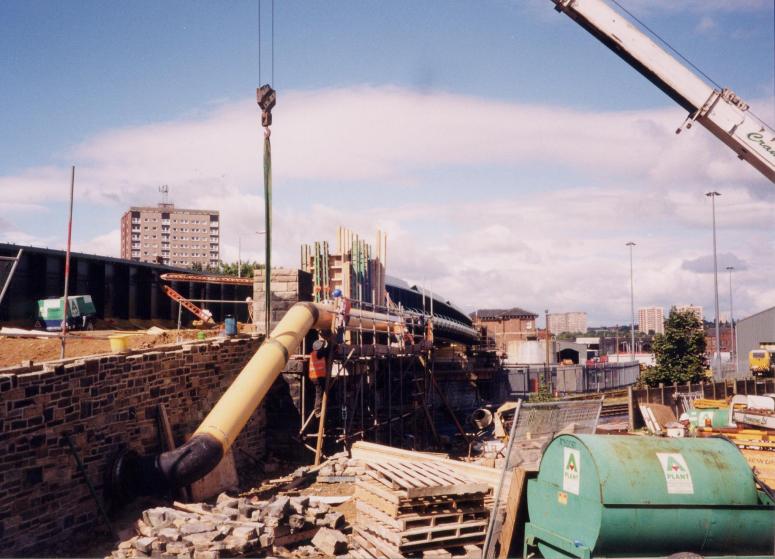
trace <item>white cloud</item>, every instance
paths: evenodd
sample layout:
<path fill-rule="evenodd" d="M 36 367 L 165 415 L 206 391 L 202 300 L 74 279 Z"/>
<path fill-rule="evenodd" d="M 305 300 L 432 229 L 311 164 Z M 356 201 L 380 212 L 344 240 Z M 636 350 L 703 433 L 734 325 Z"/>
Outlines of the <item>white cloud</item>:
<path fill-rule="evenodd" d="M 703 15 L 695 28 L 695 32 L 700 33 L 706 33 L 715 29 L 717 25 L 714 19 L 706 15 Z"/>
<path fill-rule="evenodd" d="M 740 312 L 772 303 L 775 262 L 759 257 L 764 247 L 774 254 L 775 197 L 770 184 L 701 127 L 674 135 L 685 114 L 677 108 L 644 111 L 584 112 L 551 106 L 500 102 L 445 93 L 420 93 L 392 87 L 362 87 L 286 93 L 276 109 L 272 138 L 275 193 L 273 263 L 297 266 L 300 243 L 333 238 L 336 225 L 345 225 L 371 238 L 377 226 L 388 232 L 390 273 L 416 283 L 424 283 L 467 308 L 517 305 L 534 310 L 587 310 L 594 321 L 627 321 L 629 304 L 629 271 L 624 241 L 636 240 L 636 305 L 711 300 L 707 277 L 682 268 L 681 263 L 708 254 L 710 209 L 703 193 L 711 188 L 722 192 L 717 209 L 721 248 L 750 263 L 750 269 L 741 273 Z M 77 199 L 115 214 L 115 224 L 128 205 L 154 203 L 159 184 L 170 184 L 172 201 L 222 211 L 224 260 L 236 260 L 238 236 L 242 236 L 242 259 L 263 261 L 263 207 L 260 158 L 262 135 L 253 99 L 220 105 L 202 116 L 104 132 L 74 147 L 68 157 L 75 161 Z M 70 163 L 62 166 L 42 166 L 0 179 L 3 202 L 28 213 L 62 204 L 67 199 Z M 56 246 L 60 237 L 39 232 L 37 222 L 8 215 L 0 238 Z M 118 255 L 118 229 L 92 231 L 87 239 L 77 239 L 75 250 Z M 466 191 L 455 189 L 457 176 L 474 177 Z M 496 168 L 509 178 L 491 177 Z M 433 204 L 426 193 L 436 193 Z"/>

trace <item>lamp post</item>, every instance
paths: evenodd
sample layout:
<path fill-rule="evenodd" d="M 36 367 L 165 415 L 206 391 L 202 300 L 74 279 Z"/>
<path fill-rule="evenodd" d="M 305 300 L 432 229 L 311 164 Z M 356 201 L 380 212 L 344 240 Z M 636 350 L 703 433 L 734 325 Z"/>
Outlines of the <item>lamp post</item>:
<path fill-rule="evenodd" d="M 721 370 L 720 343 L 719 303 L 718 290 L 718 270 L 716 244 L 716 230 L 715 207 L 715 198 L 722 195 L 715 191 L 705 193 L 706 197 L 710 197 L 712 204 L 713 247 L 714 279 L 715 314 L 716 355 L 715 356 L 718 379 L 722 378 Z"/>
<path fill-rule="evenodd" d="M 631 361 L 635 363 L 635 333 L 634 296 L 633 262 L 633 248 L 637 244 L 629 240 L 626 244 L 630 250 L 630 283 L 631 305 L 631 346 L 630 350 L 631 356 Z"/>
<path fill-rule="evenodd" d="M 549 310 L 545 309 L 546 334 L 546 355 L 547 369 L 551 362 L 550 356 L 551 354 L 550 343 L 551 337 L 549 327 Z"/>
<path fill-rule="evenodd" d="M 735 371 L 736 378 L 738 373 L 737 352 L 737 346 L 735 322 L 734 323 L 733 302 L 732 279 L 732 273 L 734 270 L 734 266 L 728 266 L 725 268 L 729 273 L 729 293 L 730 307 L 731 343 L 731 355 L 734 357 Z"/>

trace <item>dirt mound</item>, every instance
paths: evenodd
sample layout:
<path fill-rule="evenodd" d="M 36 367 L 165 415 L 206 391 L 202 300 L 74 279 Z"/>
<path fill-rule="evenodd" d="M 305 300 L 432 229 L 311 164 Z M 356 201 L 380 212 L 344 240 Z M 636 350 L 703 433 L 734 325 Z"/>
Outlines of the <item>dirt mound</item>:
<path fill-rule="evenodd" d="M 61 341 L 57 338 L 17 338 L 0 336 L 0 368 L 12 367 L 20 364 L 24 361 L 42 362 L 56 360 L 60 358 Z M 75 333 L 67 339 L 65 358 L 111 353 L 110 342 L 107 336 L 119 332 L 102 330 L 87 333 Z M 177 331 L 167 331 L 159 335 L 154 336 L 139 332 L 120 332 L 128 335 L 128 345 L 130 349 L 148 349 L 159 346 L 174 343 L 177 339 Z M 196 339 L 198 330 L 180 330 L 180 340 L 189 340 Z M 207 337 L 217 336 L 217 331 L 204 332 Z M 92 339 L 98 337 L 103 339 Z"/>

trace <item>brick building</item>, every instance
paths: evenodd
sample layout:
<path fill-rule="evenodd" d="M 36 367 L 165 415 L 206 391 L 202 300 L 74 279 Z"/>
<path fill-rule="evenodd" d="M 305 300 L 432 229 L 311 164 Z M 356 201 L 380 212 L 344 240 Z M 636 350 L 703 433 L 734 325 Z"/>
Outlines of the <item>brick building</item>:
<path fill-rule="evenodd" d="M 219 212 L 215 210 L 201 210 L 176 208 L 174 204 L 162 203 L 155 207 L 132 207 L 121 217 L 121 258 L 189 268 L 198 263 L 204 269 L 218 266 L 220 259 L 220 227 Z"/>
<path fill-rule="evenodd" d="M 497 349 L 507 351 L 509 342 L 520 340 L 535 340 L 538 336 L 536 325 L 537 314 L 520 308 L 516 307 L 509 309 L 481 309 L 471 315 L 475 327 L 481 330 L 487 340 L 494 344 Z"/>
<path fill-rule="evenodd" d="M 721 353 L 733 352 L 734 342 L 732 332 L 732 328 L 728 325 L 721 324 L 719 331 L 719 337 L 721 345 Z M 706 354 L 711 356 L 715 354 L 716 350 L 716 340 L 715 327 L 708 328 L 705 328 Z"/>

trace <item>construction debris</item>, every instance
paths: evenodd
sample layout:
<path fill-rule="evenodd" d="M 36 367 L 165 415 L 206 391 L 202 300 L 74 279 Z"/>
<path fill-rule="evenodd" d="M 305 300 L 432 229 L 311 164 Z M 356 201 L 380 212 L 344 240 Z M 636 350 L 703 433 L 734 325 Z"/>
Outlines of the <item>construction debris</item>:
<path fill-rule="evenodd" d="M 327 483 L 355 482 L 359 476 L 363 475 L 365 471 L 358 460 L 350 458 L 344 453 L 339 453 L 327 461 L 318 472 L 317 482 Z"/>
<path fill-rule="evenodd" d="M 137 535 L 119 544 L 109 557 L 117 559 L 155 556 L 193 559 L 262 555 L 275 552 L 273 548 L 311 541 L 322 528 L 330 531 L 318 541 L 333 541 L 330 533 L 343 526 L 344 520 L 342 513 L 332 511 L 330 505 L 308 496 L 291 496 L 277 495 L 265 502 L 257 498 L 234 497 L 222 492 L 218 497 L 215 505 L 174 503 L 173 507 L 159 507 L 146 510 L 135 526 Z M 337 550 L 346 551 L 346 537 L 343 550 L 339 539 L 333 545 Z"/>

